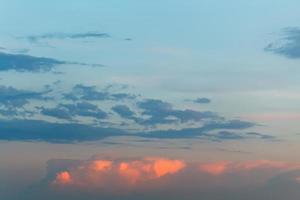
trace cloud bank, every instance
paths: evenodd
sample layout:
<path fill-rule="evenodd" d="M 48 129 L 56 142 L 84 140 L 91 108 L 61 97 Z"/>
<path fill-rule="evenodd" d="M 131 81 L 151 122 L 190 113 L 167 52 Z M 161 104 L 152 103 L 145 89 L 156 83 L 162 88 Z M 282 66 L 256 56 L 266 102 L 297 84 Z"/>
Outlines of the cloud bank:
<path fill-rule="evenodd" d="M 300 182 L 298 181 L 300 173 L 300 164 L 277 161 L 265 160 L 258 160 L 238 162 L 225 161 L 209 162 L 188 162 L 181 160 L 162 157 L 122 158 L 115 158 L 95 156 L 88 160 L 50 160 L 48 163 L 48 174 L 40 183 L 26 191 L 23 195 L 23 199 L 38 199 L 42 197 L 45 199 L 85 199 L 89 200 L 100 199 L 176 199 L 180 200 L 184 199 L 195 200 L 201 199 L 226 200 L 237 200 L 242 199 L 249 200 L 253 199 L 278 200 L 284 199 L 295 200 L 299 197 Z"/>

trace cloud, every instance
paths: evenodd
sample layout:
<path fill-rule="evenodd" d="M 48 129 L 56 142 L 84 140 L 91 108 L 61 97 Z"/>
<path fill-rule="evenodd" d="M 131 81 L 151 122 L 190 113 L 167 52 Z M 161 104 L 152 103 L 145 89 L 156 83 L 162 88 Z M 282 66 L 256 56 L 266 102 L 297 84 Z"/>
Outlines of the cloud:
<path fill-rule="evenodd" d="M 252 136 L 261 137 L 259 138 L 266 139 L 271 139 L 276 140 L 276 137 L 269 135 L 259 133 L 255 132 L 248 132 L 247 135 Z"/>
<path fill-rule="evenodd" d="M 1 115 L 6 117 L 31 116 L 34 114 L 34 111 L 25 109 L 25 105 L 27 105 L 32 100 L 48 100 L 48 98 L 46 95 L 49 91 L 47 90 L 40 92 L 25 90 L 23 90 L 17 89 L 11 86 L 6 86 L 0 85 L 0 113 Z"/>
<path fill-rule="evenodd" d="M 142 124 L 149 125 L 163 124 L 170 123 L 178 122 L 178 121 L 182 123 L 192 121 L 198 122 L 207 119 L 218 119 L 219 117 L 218 115 L 212 112 L 208 111 L 201 112 L 188 109 L 182 110 L 172 108 L 174 107 L 169 103 L 161 100 L 152 99 L 148 99 L 137 103 L 138 107 L 139 108 L 143 110 L 142 114 L 150 117 L 141 122 Z"/>
<path fill-rule="evenodd" d="M 98 101 L 111 100 L 115 100 L 117 101 L 122 100 L 131 99 L 131 100 L 136 98 L 136 96 L 131 94 L 123 93 L 112 93 L 106 90 L 101 91 L 97 90 L 96 86 L 87 86 L 80 84 L 78 84 L 73 87 L 72 92 L 64 94 L 65 99 L 70 100 L 76 101 L 77 100 Z"/>
<path fill-rule="evenodd" d="M 44 92 L 36 92 L 16 89 L 12 87 L 0 86 L 0 114 L 7 119 L 0 122 L 0 132 L 3 131 L 0 140 L 41 140 L 49 142 L 80 142 L 96 140 L 100 140 L 107 137 L 123 136 L 138 137 L 152 139 L 183 139 L 194 138 L 215 141 L 252 139 L 272 140 L 276 140 L 275 137 L 257 132 L 244 131 L 247 129 L 255 127 L 257 124 L 247 121 L 227 119 L 209 111 L 199 111 L 187 109 L 176 109 L 170 103 L 155 99 L 147 99 L 143 100 L 137 99 L 135 95 L 124 93 L 113 92 L 111 87 L 106 88 L 99 90 L 94 86 L 87 86 L 79 84 L 73 87 L 71 92 L 62 94 L 61 100 L 51 96 L 55 89 L 47 86 Z M 111 101 L 112 106 L 111 108 L 112 112 L 102 110 L 99 106 L 94 103 L 97 101 Z M 37 106 L 24 106 L 33 100 L 37 100 Z M 49 100 L 52 106 L 45 106 L 43 100 Z M 116 115 L 120 116 L 122 120 L 115 120 Z M 13 125 L 18 126 L 17 130 L 13 128 Z M 125 104 L 118 104 L 120 100 Z M 106 132 L 103 137 L 102 131 Z M 44 120 L 34 120 L 42 118 Z M 22 126 L 18 125 L 19 121 Z M 48 130 L 53 130 L 52 133 Z"/>
<path fill-rule="evenodd" d="M 199 128 L 184 128 L 180 130 L 161 130 L 144 132 L 146 131 L 137 131 L 129 133 L 126 129 L 114 128 L 108 123 L 101 124 L 100 126 L 96 125 L 84 124 L 71 122 L 67 123 L 55 123 L 38 120 L 19 120 L 16 119 L 12 120 L 4 120 L 0 121 L 0 140 L 32 141 L 44 141 L 54 143 L 67 143 L 91 141 L 101 140 L 108 137 L 116 137 L 120 136 L 133 137 L 137 137 L 153 139 L 179 139 L 196 138 L 214 141 L 235 140 L 256 139 L 273 140 L 274 137 L 267 137 L 267 135 L 259 134 L 254 135 L 242 132 L 223 133 L 213 132 L 209 132 L 209 130 L 220 129 L 221 125 L 216 125 L 216 128 L 207 129 L 205 125 Z M 68 119 L 73 117 L 68 114 L 63 114 L 54 112 L 46 114 L 57 117 L 57 118 Z M 244 127 L 232 125 L 232 129 L 241 129 Z M 230 127 L 228 124 L 223 127 Z M 234 122 L 226 122 L 230 124 Z M 93 113 L 88 115 L 94 115 Z M 80 116 L 86 116 L 85 114 Z"/>
<path fill-rule="evenodd" d="M 198 98 L 192 101 L 195 103 L 203 104 L 207 104 L 211 102 L 211 100 L 207 98 Z"/>
<path fill-rule="evenodd" d="M 300 172 L 300 164 L 296 163 L 268 160 L 258 160 L 238 162 L 233 162 L 228 160 L 212 162 L 206 161 L 199 161 L 189 162 L 182 160 L 163 157 L 116 158 L 95 156 L 87 160 L 52 160 L 48 161 L 48 171 L 46 177 L 22 194 L 25 199 L 59 199 L 87 199 L 91 200 L 102 199 L 110 199 L 114 200 L 118 199 L 133 200 L 143 199 L 147 200 L 156 199 L 170 199 L 179 200 L 186 199 L 187 195 L 189 200 L 208 199 L 213 199 L 236 200 L 243 199 L 247 200 L 258 199 L 272 200 L 291 199 L 298 199 L 300 186 L 298 179 Z"/>
<path fill-rule="evenodd" d="M 37 42 L 41 40 L 50 40 L 55 39 L 59 40 L 70 39 L 87 39 L 94 38 L 92 39 L 106 38 L 110 38 L 111 36 L 107 33 L 98 32 L 94 31 L 96 32 L 91 32 L 73 33 L 50 33 L 38 35 L 33 35 L 25 37 L 27 39 L 31 42 Z"/>
<path fill-rule="evenodd" d="M 86 102 L 79 102 L 81 103 L 71 104 L 60 104 L 53 108 L 43 108 L 45 107 L 40 108 L 41 110 L 41 114 L 61 119 L 66 119 L 70 120 L 77 116 L 88 117 L 93 117 L 97 119 L 104 119 L 108 117 L 108 114 L 100 109 L 96 105 Z"/>
<path fill-rule="evenodd" d="M 160 157 L 143 157 L 145 158 L 127 159 L 123 158 L 116 160 L 106 158 L 95 158 L 85 161 L 77 162 L 75 166 L 70 167 L 56 173 L 52 173 L 54 176 L 49 180 L 49 184 L 55 187 L 60 187 L 65 185 L 78 187 L 76 186 L 90 187 L 96 189 L 114 187 L 114 190 L 129 189 L 127 188 L 135 187 L 142 182 L 154 180 L 173 175 L 178 173 L 186 167 L 186 163 L 184 161 Z M 108 183 L 113 185 L 105 185 Z"/>
<path fill-rule="evenodd" d="M 277 42 L 268 44 L 265 48 L 265 51 L 270 52 L 287 57 L 288 58 L 295 59 L 299 59 L 300 57 L 300 29 L 296 27 L 292 27 L 288 28 L 285 28 L 282 32 L 283 37 Z"/>
<path fill-rule="evenodd" d="M 201 163 L 199 166 L 199 170 L 206 173 L 216 176 L 222 175 L 226 173 L 230 173 L 239 171 L 244 171 L 265 170 L 270 170 L 274 169 L 279 170 L 284 170 L 286 171 L 291 170 L 300 169 L 300 164 L 296 163 L 288 163 L 280 161 L 264 160 L 255 160 L 253 161 L 247 161 L 238 163 L 227 161 L 214 162 L 206 163 Z"/>
<path fill-rule="evenodd" d="M 174 139 L 195 138 L 199 138 L 206 139 L 214 141 L 233 140 L 252 139 L 261 139 L 272 140 L 276 139 L 275 137 L 263 134 L 250 132 L 241 132 L 241 130 L 247 129 L 256 126 L 256 124 L 250 122 L 237 120 L 230 120 L 228 121 L 222 121 L 210 122 L 200 127 L 192 128 L 184 128 L 177 130 L 173 129 L 167 130 L 162 130 L 143 132 L 138 135 L 141 137 L 147 138 L 166 139 Z"/>
<path fill-rule="evenodd" d="M 18 141 L 44 141 L 54 143 L 68 143 L 90 141 L 100 140 L 109 137 L 124 136 L 128 136 L 132 135 L 124 131 L 119 129 L 111 128 L 106 128 L 83 124 L 73 123 L 54 123 L 38 120 L 0 120 L 0 140 L 4 140 L 11 141 L 13 140 Z"/>
<path fill-rule="evenodd" d="M 28 55 L 20 54 L 12 54 L 0 52 L 0 71 L 4 71 L 13 70 L 20 72 L 27 72 L 25 71 L 34 72 L 45 72 L 49 71 L 58 65 L 67 64 L 67 62 L 58 60 L 51 58 L 41 57 L 37 57 Z"/>
<path fill-rule="evenodd" d="M 13 54 L 0 52 L 0 71 L 6 71 L 13 70 L 19 72 L 48 72 L 52 70 L 55 66 L 68 64 L 86 66 L 90 66 L 97 67 L 102 66 L 104 65 L 96 64 L 90 64 L 86 63 L 76 62 L 63 61 L 52 58 L 43 57 L 39 57 L 22 54 Z"/>
<path fill-rule="evenodd" d="M 43 92 L 39 92 L 24 90 L 20 90 L 10 86 L 6 86 L 0 85 L 0 105 L 2 105 L 6 107 L 17 108 L 22 107 L 30 101 L 28 100 L 37 99 L 45 99 L 44 95 L 48 92 L 47 91 Z"/>
<path fill-rule="evenodd" d="M 85 170 L 83 177 L 81 174 L 82 170 L 69 172 L 65 171 L 58 173 L 52 183 L 56 184 L 58 186 L 67 184 L 70 185 L 90 185 L 88 178 L 84 177 L 89 174 L 98 176 L 99 183 L 96 179 L 91 181 L 96 181 L 92 186 L 99 187 L 105 187 L 104 184 L 111 181 L 116 182 L 123 182 L 122 184 L 116 187 L 129 187 L 134 186 L 138 184 L 142 181 L 158 179 L 162 177 L 178 173 L 185 168 L 185 164 L 183 161 L 157 157 L 157 158 L 146 157 L 142 159 L 126 160 L 117 161 L 109 160 L 93 160 L 86 163 L 82 163 L 79 167 Z M 116 174 L 117 176 L 113 178 L 112 174 Z"/>
<path fill-rule="evenodd" d="M 69 172 L 65 171 L 58 173 L 55 180 L 52 182 L 55 184 L 71 184 L 72 182 L 72 178 Z"/>
<path fill-rule="evenodd" d="M 226 172 L 228 170 L 230 163 L 231 162 L 225 161 L 220 161 L 222 162 L 207 163 L 201 164 L 199 167 L 200 171 L 213 175 L 217 176 L 222 174 Z"/>
<path fill-rule="evenodd" d="M 124 105 L 117 105 L 113 107 L 112 106 L 112 110 L 122 117 L 122 118 L 129 119 L 137 121 L 138 121 L 140 120 L 136 117 L 136 113 L 131 110 L 128 106 Z"/>

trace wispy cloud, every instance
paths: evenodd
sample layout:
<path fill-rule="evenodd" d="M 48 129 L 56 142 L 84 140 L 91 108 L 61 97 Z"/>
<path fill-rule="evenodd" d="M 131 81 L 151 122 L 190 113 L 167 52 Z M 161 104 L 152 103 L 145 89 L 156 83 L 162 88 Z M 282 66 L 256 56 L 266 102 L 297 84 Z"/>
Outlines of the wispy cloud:
<path fill-rule="evenodd" d="M 257 139 L 270 140 L 274 140 L 274 137 L 258 133 L 240 132 L 239 130 L 245 129 L 250 126 L 241 126 L 234 123 L 245 123 L 243 122 L 228 122 L 221 125 L 217 124 L 213 127 L 207 128 L 208 125 L 198 128 L 192 128 L 177 130 L 166 130 L 142 132 L 129 132 L 123 129 L 110 127 L 108 124 L 101 126 L 70 122 L 66 123 L 55 123 L 37 120 L 2 120 L 0 123 L 0 140 L 32 141 L 44 141 L 54 143 L 69 143 L 101 140 L 108 137 L 116 137 L 120 136 L 135 137 L 139 137 L 153 139 L 179 139 L 196 138 L 214 141 L 235 140 Z M 64 113 L 55 110 L 46 114 L 60 118 L 67 119 L 71 118 L 74 116 L 68 112 Z M 85 112 L 84 116 L 98 115 L 97 113 L 92 112 L 87 114 Z M 225 129 L 239 131 L 237 132 L 222 131 Z M 210 131 L 215 130 L 215 133 Z M 223 130 L 220 132 L 217 130 Z"/>
<path fill-rule="evenodd" d="M 43 57 L 39 57 L 23 54 L 13 54 L 0 52 L 0 71 L 6 71 L 13 70 L 19 72 L 48 72 L 52 70 L 55 67 L 59 65 L 64 65 L 69 64 L 73 65 L 90 66 L 94 66 L 98 67 L 104 65 L 96 64 L 92 64 L 77 62 L 65 61 L 59 60 L 52 58 Z"/>
<path fill-rule="evenodd" d="M 1 53 L 0 51 L 0 71 L 4 71 L 13 70 L 20 72 L 45 72 L 49 71 L 58 65 L 66 64 L 69 62 L 57 60 L 52 58 L 41 57 L 37 57 L 23 54 L 17 54 Z"/>
<path fill-rule="evenodd" d="M 142 114 L 151 117 L 141 122 L 142 123 L 146 125 L 152 125 L 170 123 L 178 121 L 181 122 L 196 121 L 202 121 L 206 119 L 216 119 L 220 118 L 217 114 L 209 111 L 197 111 L 188 109 L 182 110 L 172 108 L 174 107 L 170 103 L 155 99 L 148 99 L 137 103 L 138 107 L 143 110 Z"/>
<path fill-rule="evenodd" d="M 80 84 L 78 84 L 74 86 L 71 92 L 67 93 L 64 94 L 65 99 L 70 100 L 75 100 L 73 101 L 79 100 L 96 101 L 111 100 L 115 100 L 119 101 L 120 100 L 131 99 L 135 99 L 136 97 L 136 95 L 134 95 L 126 93 L 114 93 L 110 92 L 107 90 L 98 90 L 96 86 L 88 86 Z"/>
<path fill-rule="evenodd" d="M 192 128 L 184 128 L 177 130 L 173 129 L 167 130 L 163 130 L 144 132 L 139 134 L 140 137 L 150 138 L 163 139 L 175 139 L 194 138 L 205 139 L 214 141 L 235 140 L 249 139 L 253 138 L 260 139 L 269 139 L 271 140 L 276 138 L 268 135 L 258 133 L 240 132 L 243 130 L 256 126 L 256 124 L 250 122 L 237 120 L 231 120 L 227 121 L 222 119 L 221 121 L 217 121 L 209 122 L 200 127 Z"/>
<path fill-rule="evenodd" d="M 105 38 L 109 38 L 111 37 L 110 34 L 101 32 L 93 31 L 95 32 L 91 32 L 73 33 L 49 33 L 37 35 L 32 35 L 24 37 L 21 37 L 27 39 L 31 42 L 37 42 L 43 40 L 49 40 L 56 39 L 60 40 L 67 39 L 91 39 L 89 38 L 96 39 Z"/>
<path fill-rule="evenodd" d="M 268 44 L 265 48 L 265 51 L 271 52 L 276 54 L 284 56 L 288 58 L 295 59 L 299 59 L 300 57 L 300 29 L 296 27 L 292 27 L 288 28 L 285 28 L 282 32 L 282 38 L 277 42 L 272 43 Z"/>
<path fill-rule="evenodd" d="M 75 117 L 77 116 L 88 117 L 92 117 L 98 119 L 103 119 L 108 117 L 108 114 L 100 109 L 96 105 L 86 102 L 79 102 L 81 103 L 71 104 L 60 104 L 53 108 L 43 108 L 45 107 L 40 108 L 41 110 L 41 114 L 61 119 L 66 119 L 71 120 Z"/>
<path fill-rule="evenodd" d="M 5 140 L 12 141 L 10 140 L 21 141 L 44 141 L 54 143 L 68 143 L 90 141 L 100 140 L 108 137 L 123 136 L 130 135 L 122 130 L 118 129 L 97 127 L 89 125 L 84 124 L 72 123 L 52 123 L 44 121 L 38 120 L 2 120 L 0 123 L 0 140 Z"/>

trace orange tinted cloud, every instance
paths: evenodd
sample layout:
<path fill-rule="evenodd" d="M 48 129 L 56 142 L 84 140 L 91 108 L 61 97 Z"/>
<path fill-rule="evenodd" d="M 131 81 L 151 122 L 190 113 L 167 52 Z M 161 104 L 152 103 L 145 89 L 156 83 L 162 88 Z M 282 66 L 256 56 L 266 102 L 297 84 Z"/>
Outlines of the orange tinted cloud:
<path fill-rule="evenodd" d="M 68 184 L 72 182 L 72 179 L 70 173 L 66 171 L 65 171 L 58 173 L 56 176 L 54 183 L 57 184 Z"/>
<path fill-rule="evenodd" d="M 276 161 L 264 160 L 256 160 L 258 161 L 247 162 L 243 163 L 236 167 L 247 170 L 250 170 L 260 168 L 270 168 L 283 169 L 287 169 L 291 168 L 296 167 L 296 165 L 290 164 L 283 162 Z"/>
<path fill-rule="evenodd" d="M 205 164 L 201 164 L 200 166 L 200 170 L 204 172 L 208 173 L 212 175 L 218 175 L 222 174 L 227 170 L 228 170 L 230 166 L 230 162 L 225 161 L 223 162 L 209 163 Z"/>
<path fill-rule="evenodd" d="M 119 170 L 120 174 L 127 177 L 130 181 L 132 183 L 134 183 L 142 179 L 152 179 L 159 178 L 165 176 L 169 174 L 174 174 L 176 173 L 185 167 L 185 163 L 183 161 L 166 159 L 162 158 L 145 158 L 145 159 L 137 161 L 133 161 L 125 162 L 120 163 Z"/>
<path fill-rule="evenodd" d="M 91 163 L 91 168 L 97 171 L 104 171 L 108 170 L 112 168 L 112 163 L 113 165 L 112 161 L 106 160 L 96 160 Z"/>
<path fill-rule="evenodd" d="M 183 161 L 177 160 L 173 160 L 160 158 L 152 159 L 151 158 L 147 160 L 149 160 L 153 162 L 153 169 L 156 175 L 156 177 L 161 177 L 169 174 L 173 174 L 176 173 L 184 168 L 186 165 Z"/>
<path fill-rule="evenodd" d="M 199 166 L 200 171 L 211 174 L 212 175 L 220 175 L 225 173 L 229 171 L 233 172 L 236 171 L 246 171 L 262 169 L 276 169 L 283 170 L 300 169 L 300 165 L 298 164 L 289 163 L 277 161 L 265 160 L 254 160 L 256 161 L 252 161 L 237 163 L 235 163 L 227 161 L 211 163 L 208 163 L 200 164 L 200 168 Z"/>
<path fill-rule="evenodd" d="M 185 168 L 186 165 L 183 161 L 164 158 L 143 158 L 141 159 L 120 161 L 104 160 L 91 160 L 82 162 L 79 166 L 71 169 L 72 173 L 72 178 L 69 172 L 64 171 L 59 173 L 58 174 L 54 182 L 57 183 L 64 184 L 71 183 L 75 185 L 87 186 L 92 185 L 96 187 L 102 187 L 106 182 L 115 183 L 118 185 L 122 184 L 127 185 L 135 185 L 143 181 L 151 180 L 161 178 L 161 177 L 174 174 Z"/>
<path fill-rule="evenodd" d="M 121 162 L 119 166 L 119 174 L 125 178 L 131 184 L 135 184 L 137 181 L 141 179 L 142 173 L 143 173 L 142 166 L 139 166 L 143 163 L 133 162 Z"/>
<path fill-rule="evenodd" d="M 267 170 L 272 173 L 267 173 L 264 180 L 262 176 L 263 181 L 278 172 L 296 169 L 300 169 L 300 165 L 296 164 L 277 161 L 261 160 L 241 162 L 220 161 L 222 162 L 193 163 L 189 164 L 183 161 L 179 160 L 157 157 L 147 157 L 139 159 L 128 159 L 106 160 L 99 159 L 84 161 L 80 162 L 77 166 L 73 166 L 66 171 L 62 171 L 58 173 L 52 183 L 58 186 L 63 185 L 70 185 L 78 187 L 84 187 L 98 189 L 110 189 L 122 191 L 138 187 L 143 187 L 148 184 L 152 184 L 152 182 L 165 177 L 171 177 L 165 180 L 181 179 L 180 177 L 183 173 L 177 176 L 172 176 L 188 168 L 186 172 L 190 173 L 194 177 L 201 177 L 204 173 L 216 176 L 220 176 L 224 174 L 236 174 L 249 180 L 248 172 L 254 172 L 258 170 Z M 300 182 L 300 178 L 296 180 Z"/>

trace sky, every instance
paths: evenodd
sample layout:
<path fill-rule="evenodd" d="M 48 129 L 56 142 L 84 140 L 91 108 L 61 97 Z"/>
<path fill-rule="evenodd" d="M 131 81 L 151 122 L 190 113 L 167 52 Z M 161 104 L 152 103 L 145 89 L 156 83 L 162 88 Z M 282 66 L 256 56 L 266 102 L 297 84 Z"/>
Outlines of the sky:
<path fill-rule="evenodd" d="M 119 1 L 79 0 L 50 1 L 26 0 L 0 0 L 0 194 L 1 198 L 10 200 L 61 199 L 89 200 L 98 199 L 214 199 L 218 200 L 261 199 L 282 199 L 295 200 L 300 198 L 300 159 L 296 152 L 300 151 L 300 81 L 299 77 L 300 47 L 299 2 L 295 0 L 226 0 L 154 0 L 150 1 L 130 0 Z"/>

